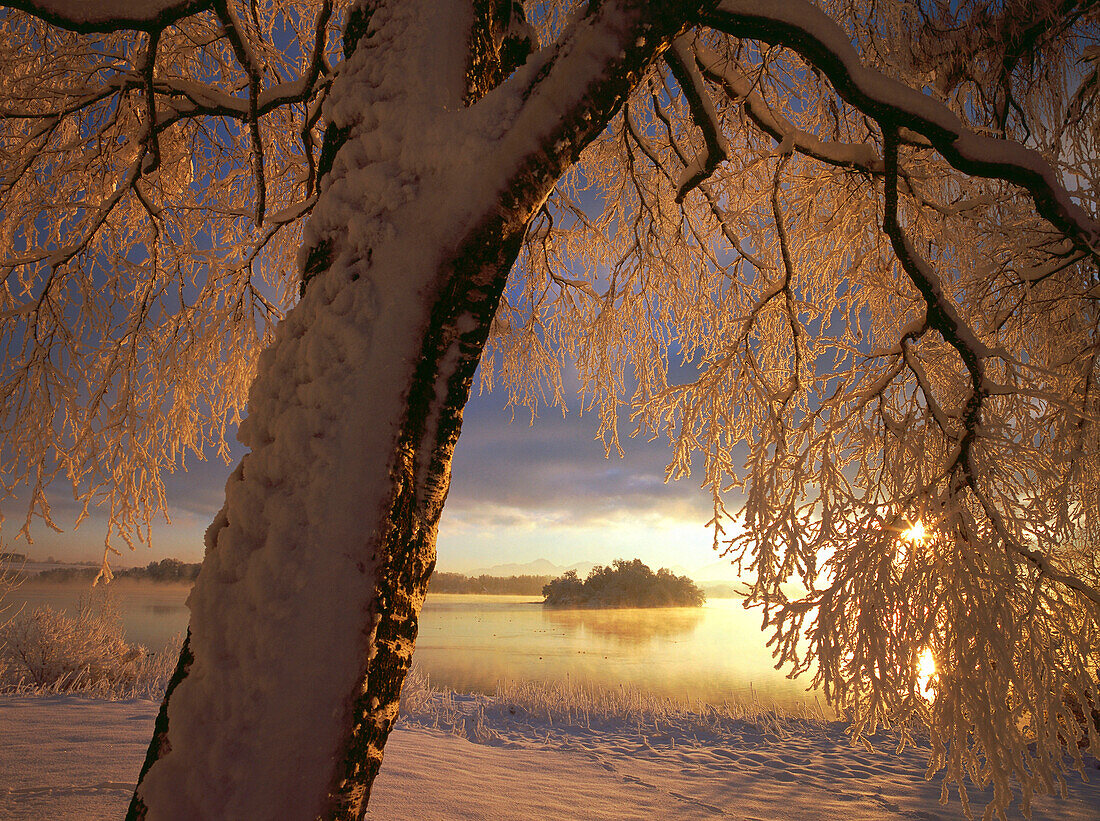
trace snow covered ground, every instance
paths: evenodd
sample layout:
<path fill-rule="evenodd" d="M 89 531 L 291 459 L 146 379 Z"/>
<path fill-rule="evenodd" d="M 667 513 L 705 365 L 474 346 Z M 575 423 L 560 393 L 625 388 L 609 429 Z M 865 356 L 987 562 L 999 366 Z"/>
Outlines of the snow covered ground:
<path fill-rule="evenodd" d="M 545 821 L 608 821 L 736 818 L 740 821 L 804 820 L 955 819 L 963 817 L 957 797 L 946 807 L 939 805 L 939 783 L 923 780 L 925 749 L 909 749 L 896 758 L 890 749 L 873 752 L 849 746 L 840 724 L 791 720 L 692 719 L 673 713 L 650 719 L 652 726 L 605 714 L 543 714 L 499 698 L 430 693 L 411 706 L 412 717 L 393 732 L 367 817 L 373 821 L 428 821 L 522 819 Z M 0 696 L 0 820 L 121 819 L 151 731 L 156 705 L 147 700 L 101 701 L 72 696 Z M 1100 818 L 1100 772 L 1093 761 L 1089 784 L 1072 777 L 1067 802 L 1040 799 L 1033 817 L 1040 820 L 1095 821 Z M 981 808 L 982 795 L 971 795 Z"/>

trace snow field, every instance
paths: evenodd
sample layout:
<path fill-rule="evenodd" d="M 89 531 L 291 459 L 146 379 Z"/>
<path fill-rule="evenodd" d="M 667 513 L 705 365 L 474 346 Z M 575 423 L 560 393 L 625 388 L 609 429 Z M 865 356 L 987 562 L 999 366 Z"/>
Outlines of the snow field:
<path fill-rule="evenodd" d="M 880 733 L 871 749 L 850 744 L 844 725 L 817 714 L 793 715 L 757 703 L 686 707 L 624 689 L 594 692 L 574 685 L 504 684 L 496 696 L 461 694 L 433 688 L 425 675 L 414 669 L 403 698 L 405 715 L 391 736 L 367 814 L 372 821 L 433 821 L 545 819 L 549 821 L 606 821 L 715 819 L 812 821 L 902 819 L 950 821 L 964 817 L 956 795 L 946 807 L 939 804 L 940 784 L 924 778 L 928 747 L 918 744 L 895 756 L 895 739 Z M 117 819 L 123 814 L 152 729 L 157 703 L 139 699 L 107 701 L 60 695 L 0 697 L 0 821 Z M 1036 821 L 1096 821 L 1100 816 L 1100 771 L 1093 760 L 1088 784 L 1072 776 L 1067 800 L 1039 799 L 1033 816 Z M 989 795 L 973 789 L 970 796 L 978 812 Z M 1015 807 L 1008 817 L 1022 818 Z"/>

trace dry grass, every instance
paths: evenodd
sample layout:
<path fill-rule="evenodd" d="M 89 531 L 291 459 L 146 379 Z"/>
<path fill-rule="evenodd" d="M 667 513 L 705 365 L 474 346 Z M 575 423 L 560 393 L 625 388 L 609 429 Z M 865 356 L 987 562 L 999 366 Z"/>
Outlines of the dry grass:
<path fill-rule="evenodd" d="M 809 705 L 798 710 L 763 703 L 757 698 L 714 705 L 701 702 L 681 703 L 626 687 L 602 688 L 571 681 L 549 683 L 502 681 L 494 696 L 460 694 L 445 688 L 434 687 L 425 671 L 413 666 L 402 690 L 401 716 L 410 723 L 432 727 L 481 741 L 511 727 L 540 731 L 629 732 L 646 738 L 715 736 L 749 732 L 777 738 L 823 731 L 833 722 L 820 705 Z"/>

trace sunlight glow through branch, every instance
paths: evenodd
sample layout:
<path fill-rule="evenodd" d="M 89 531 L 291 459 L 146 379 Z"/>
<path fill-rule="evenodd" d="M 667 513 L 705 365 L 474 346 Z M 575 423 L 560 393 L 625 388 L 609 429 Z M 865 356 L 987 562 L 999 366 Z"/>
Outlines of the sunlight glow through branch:
<path fill-rule="evenodd" d="M 922 521 L 918 520 L 910 526 L 910 528 L 900 534 L 901 540 L 915 544 L 919 544 L 925 541 L 928 536 Z"/>
<path fill-rule="evenodd" d="M 921 694 L 925 699 L 930 700 L 934 697 L 935 690 L 932 681 L 933 676 L 936 674 L 936 665 L 934 656 L 930 648 L 925 648 L 922 652 L 918 660 L 917 671 Z"/>

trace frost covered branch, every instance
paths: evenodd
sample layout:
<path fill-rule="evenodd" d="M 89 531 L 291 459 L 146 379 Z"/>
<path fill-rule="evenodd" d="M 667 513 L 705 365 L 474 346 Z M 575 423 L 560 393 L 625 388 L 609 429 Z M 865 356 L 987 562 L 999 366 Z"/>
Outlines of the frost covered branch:
<path fill-rule="evenodd" d="M 1100 223 L 1075 203 L 1052 167 L 1037 153 L 1016 142 L 980 135 L 965 126 L 956 114 L 933 99 L 864 66 L 844 32 L 823 12 L 803 0 L 795 0 L 780 7 L 759 0 L 723 0 L 708 22 L 729 34 L 756 38 L 791 47 L 830 78 L 841 97 L 877 120 L 923 135 L 955 167 L 971 175 L 1000 178 L 1024 187 L 1034 198 L 1038 211 L 1095 258 L 1100 258 Z"/>
<path fill-rule="evenodd" d="M 826 14 L 808 5 L 723 2 L 703 19 L 710 26 L 685 35 L 708 96 L 698 96 L 686 71 L 670 83 L 659 68 L 637 90 L 608 134 L 591 147 L 549 202 L 549 218 L 521 256 L 523 274 L 501 307 L 483 373 L 530 407 L 559 394 L 565 366 L 575 363 L 582 380 L 582 405 L 597 409 L 605 447 L 620 446 L 618 426 L 628 411 L 634 434 L 669 438 L 669 478 L 692 475 L 713 497 L 715 545 L 742 565 L 774 636 L 778 657 L 797 671 L 819 665 L 818 683 L 866 730 L 881 721 L 925 721 L 945 746 L 935 763 L 958 785 L 968 769 L 999 783 L 994 809 L 1011 802 L 1010 778 L 1029 791 L 1053 789 L 1069 732 L 1067 703 L 1096 702 L 1097 583 L 1079 557 L 1096 554 L 1097 440 L 1097 171 L 1081 154 L 1096 153 L 1097 135 L 1067 110 L 1084 84 L 1074 82 L 1074 54 L 1095 35 L 1096 20 L 1070 3 L 1028 10 L 1029 19 L 1053 20 L 1030 68 L 1012 68 L 1014 116 L 979 100 L 970 79 L 995 71 L 1002 47 L 985 31 L 973 45 L 976 64 L 953 76 L 934 74 L 945 45 L 907 39 L 916 16 L 950 15 L 947 5 Z M 931 703 L 920 692 L 916 660 L 928 651 L 935 655 L 942 685 Z M 922 545 L 907 545 L 899 535 L 918 519 L 934 534 Z M 726 157 L 683 188 L 719 141 Z M 987 704 L 989 691 L 1010 694 L 1003 703 Z"/>
<path fill-rule="evenodd" d="M 3 16 L 0 53 L 12 68 L 0 107 L 0 138 L 8 154 L 0 178 L 0 205 L 5 215 L 0 252 L 0 342 L 12 367 L 0 372 L 0 395 L 5 396 L 5 484 L 12 489 L 35 474 L 34 487 L 67 475 L 83 511 L 102 504 L 110 513 L 113 534 L 127 543 L 148 535 L 138 523 L 163 505 L 162 473 L 208 450 L 225 453 L 222 437 L 242 406 L 255 355 L 294 292 L 294 265 L 302 219 L 314 204 L 320 106 L 331 80 L 329 64 L 343 7 L 329 1 L 292 8 L 276 24 L 230 2 L 145 4 L 140 15 L 111 3 L 33 4 Z M 46 494 L 19 496 L 26 509 L 24 537 L 34 516 L 51 522 Z M 57 414 L 66 421 L 52 432 L 28 421 Z M 70 31 L 55 30 L 41 21 L 50 20 Z M 252 222 L 268 222 L 262 233 Z"/>
<path fill-rule="evenodd" d="M 898 221 L 898 172 L 897 163 L 898 139 L 896 134 L 885 131 L 885 190 L 884 229 L 890 238 L 900 265 L 920 292 L 927 306 L 927 320 L 959 354 L 969 375 L 970 389 L 961 416 L 963 431 L 957 442 L 957 455 L 954 462 L 959 468 L 966 484 L 976 495 L 986 515 L 1006 547 L 1033 565 L 1039 572 L 1037 583 L 1043 579 L 1069 587 L 1100 607 L 1100 591 L 1071 575 L 1058 571 L 1041 551 L 1023 545 L 1004 528 L 1001 515 L 981 488 L 981 475 L 972 451 L 982 426 L 982 403 L 991 393 L 990 382 L 986 374 L 985 362 L 992 354 L 958 313 L 933 270 L 920 256 Z M 932 397 L 932 392 L 925 388 L 925 395 Z M 947 432 L 947 427 L 942 421 L 940 427 Z"/>

